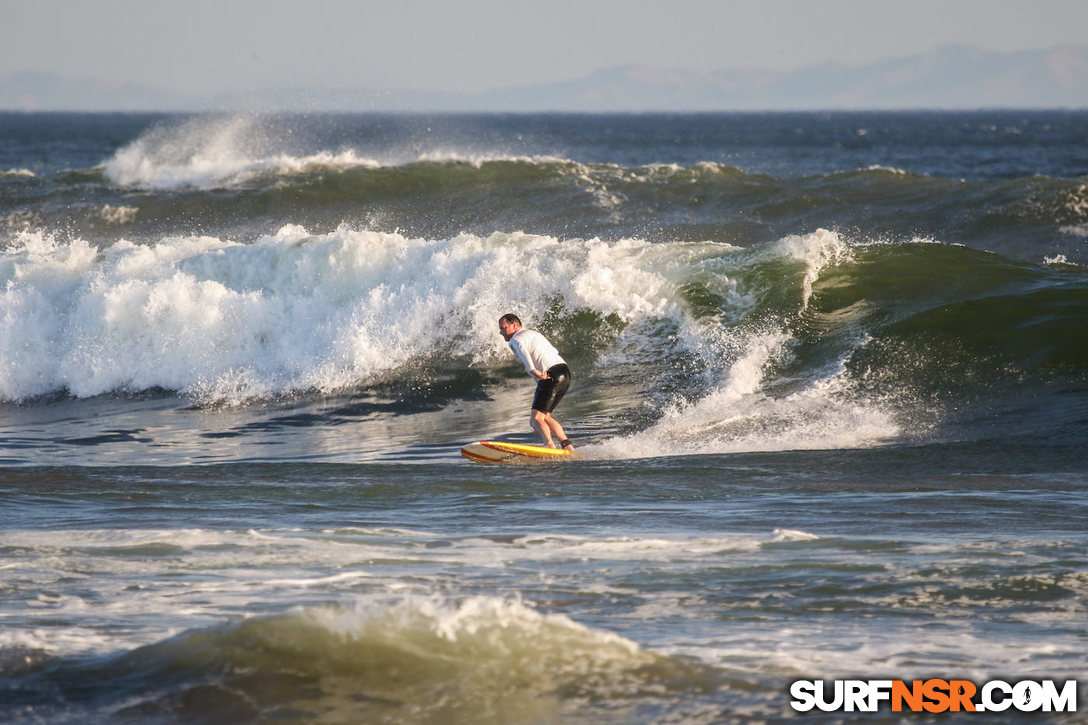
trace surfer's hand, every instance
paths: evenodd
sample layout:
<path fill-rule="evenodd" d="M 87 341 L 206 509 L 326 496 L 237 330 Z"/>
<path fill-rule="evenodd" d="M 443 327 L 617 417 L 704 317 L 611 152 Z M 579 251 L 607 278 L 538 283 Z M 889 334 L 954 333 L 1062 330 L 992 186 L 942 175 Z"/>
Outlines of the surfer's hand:
<path fill-rule="evenodd" d="M 542 371 L 534 370 L 533 375 L 539 380 L 546 380 L 551 378 L 546 371 Z"/>

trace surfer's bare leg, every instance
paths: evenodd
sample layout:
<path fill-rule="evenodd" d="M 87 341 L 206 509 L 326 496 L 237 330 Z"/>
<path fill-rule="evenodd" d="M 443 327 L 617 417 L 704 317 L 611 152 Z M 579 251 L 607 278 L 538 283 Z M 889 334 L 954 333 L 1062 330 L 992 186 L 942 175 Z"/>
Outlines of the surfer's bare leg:
<path fill-rule="evenodd" d="M 549 413 L 532 410 L 531 425 L 533 429 L 549 448 L 568 447 L 573 451 L 573 447 L 570 443 L 561 424 Z"/>
<path fill-rule="evenodd" d="M 555 440 L 561 445 L 566 441 L 569 446 L 569 442 L 562 426 L 550 413 L 546 417 L 546 422 Z"/>
<path fill-rule="evenodd" d="M 551 448 L 555 447 L 552 438 L 552 429 L 549 423 L 551 416 L 543 412 L 535 409 L 531 411 L 531 426 L 547 447 Z"/>

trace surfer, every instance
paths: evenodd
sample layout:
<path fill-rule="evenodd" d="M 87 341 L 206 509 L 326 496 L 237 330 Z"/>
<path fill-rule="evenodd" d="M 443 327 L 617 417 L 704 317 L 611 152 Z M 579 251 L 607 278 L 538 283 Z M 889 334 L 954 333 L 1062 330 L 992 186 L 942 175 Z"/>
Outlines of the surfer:
<path fill-rule="evenodd" d="M 552 412 L 571 386 L 572 374 L 568 366 L 556 349 L 544 336 L 537 331 L 523 328 L 519 316 L 505 313 L 499 320 L 499 330 L 518 360 L 524 365 L 528 373 L 538 381 L 532 406 L 530 422 L 533 429 L 543 440 L 548 448 L 556 448 L 553 437 L 563 449 L 573 451 L 573 446 L 559 422 L 553 417 Z"/>

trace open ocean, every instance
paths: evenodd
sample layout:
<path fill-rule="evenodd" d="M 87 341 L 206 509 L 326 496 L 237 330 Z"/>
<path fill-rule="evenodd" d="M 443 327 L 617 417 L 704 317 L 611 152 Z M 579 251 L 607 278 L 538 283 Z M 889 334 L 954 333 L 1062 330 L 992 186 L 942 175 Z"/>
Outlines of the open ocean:
<path fill-rule="evenodd" d="M 650 115 L 154 115 L 0 114 L 0 721 L 7 723 L 564 723 L 898 722 L 901 713 L 793 712 L 789 685 L 799 679 L 1079 680 L 1079 712 L 923 713 L 912 722 L 1088 722 L 1088 112 L 951 112 Z M 534 388 L 496 330 L 506 311 L 547 334 L 573 367 L 575 384 L 556 412 L 583 456 L 563 464 L 489 467 L 462 459 L 460 446 L 489 437 L 529 443 L 528 410 Z"/>

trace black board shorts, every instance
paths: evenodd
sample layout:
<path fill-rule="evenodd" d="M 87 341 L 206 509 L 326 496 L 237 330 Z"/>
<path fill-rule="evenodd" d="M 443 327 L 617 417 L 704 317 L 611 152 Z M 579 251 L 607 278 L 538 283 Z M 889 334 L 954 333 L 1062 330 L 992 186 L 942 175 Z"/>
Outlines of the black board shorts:
<path fill-rule="evenodd" d="M 572 381 L 572 374 L 567 364 L 560 364 L 550 367 L 546 372 L 550 378 L 538 381 L 532 406 L 533 410 L 547 413 L 551 413 L 559 403 L 569 389 Z"/>

